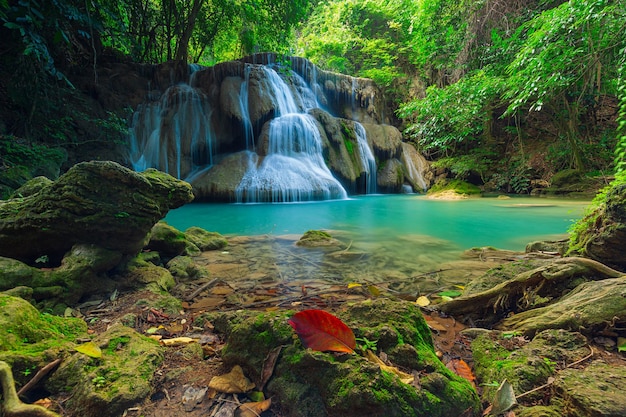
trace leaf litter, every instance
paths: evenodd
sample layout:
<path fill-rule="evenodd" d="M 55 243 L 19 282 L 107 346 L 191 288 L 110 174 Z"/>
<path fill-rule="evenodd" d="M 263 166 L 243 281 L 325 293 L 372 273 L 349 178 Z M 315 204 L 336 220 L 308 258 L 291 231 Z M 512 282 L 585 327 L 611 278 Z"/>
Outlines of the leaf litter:
<path fill-rule="evenodd" d="M 171 293 L 182 301 L 182 309 L 175 311 L 158 306 L 159 296 L 147 291 L 117 293 L 107 299 L 89 301 L 69 313 L 87 320 L 90 334 L 102 332 L 113 322 L 131 314 L 136 317 L 129 325 L 141 333 L 159 338 L 167 346 L 164 363 L 155 376 L 155 393 L 139 407 L 127 410 L 127 415 L 136 414 L 157 417 L 181 416 L 246 417 L 260 414 L 271 408 L 271 399 L 258 398 L 271 376 L 280 353 L 280 348 L 270 353 L 264 362 L 259 390 L 245 393 L 220 393 L 208 386 L 213 377 L 228 374 L 221 363 L 220 354 L 225 342 L 208 321 L 200 326 L 192 325 L 196 317 L 205 312 L 250 309 L 261 311 L 322 309 L 328 311 L 337 310 L 346 303 L 378 297 L 388 297 L 416 302 L 421 308 L 431 332 L 438 357 L 458 374 L 469 380 L 474 379 L 470 366 L 472 358 L 469 341 L 460 333 L 465 327 L 452 318 L 439 315 L 429 304 L 449 291 L 459 290 L 467 279 L 466 272 L 470 269 L 478 271 L 491 266 L 494 261 L 476 260 L 476 267 L 468 268 L 468 260 L 461 262 L 457 271 L 452 263 L 439 263 L 431 270 L 410 270 L 394 261 L 383 261 L 380 256 L 359 255 L 357 265 L 346 269 L 335 261 L 325 260 L 322 251 L 302 251 L 293 246 L 293 240 L 286 239 L 280 244 L 289 246 L 289 250 L 272 248 L 280 238 L 265 237 L 237 237 L 230 239 L 229 251 L 205 252 L 194 260 L 210 269 L 212 279 L 205 278 L 178 284 Z M 419 388 L 419 373 L 408 374 L 396 368 L 404 380 Z M 187 345 L 200 344 L 202 358 L 187 355 Z M 371 352 L 371 359 L 382 366 L 395 367 L 385 361 L 384 351 L 377 355 Z M 363 260 L 371 260 L 381 265 L 383 269 L 374 269 Z M 449 281 L 450 276 L 458 276 L 462 282 Z M 328 259 L 350 259 L 344 255 Z"/>

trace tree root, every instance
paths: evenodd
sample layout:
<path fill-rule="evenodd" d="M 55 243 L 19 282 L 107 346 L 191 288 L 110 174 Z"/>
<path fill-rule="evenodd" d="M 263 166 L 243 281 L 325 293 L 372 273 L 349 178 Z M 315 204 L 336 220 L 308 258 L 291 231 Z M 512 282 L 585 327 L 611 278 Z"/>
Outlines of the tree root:
<path fill-rule="evenodd" d="M 23 403 L 19 398 L 16 391 L 14 378 L 10 367 L 5 361 L 0 361 L 0 383 L 2 387 L 3 399 L 3 409 L 5 417 L 61 417 L 60 415 L 41 406 Z"/>
<path fill-rule="evenodd" d="M 491 309 L 496 315 L 510 309 L 523 310 L 532 307 L 533 301 L 543 289 L 555 288 L 559 284 L 576 277 L 584 277 L 588 279 L 599 280 L 618 277 L 624 274 L 599 262 L 586 258 L 568 257 L 555 260 L 549 264 L 520 274 L 487 290 L 474 294 L 457 298 L 441 305 L 440 310 L 449 314 L 480 314 L 476 307 L 481 306 L 485 311 Z"/>

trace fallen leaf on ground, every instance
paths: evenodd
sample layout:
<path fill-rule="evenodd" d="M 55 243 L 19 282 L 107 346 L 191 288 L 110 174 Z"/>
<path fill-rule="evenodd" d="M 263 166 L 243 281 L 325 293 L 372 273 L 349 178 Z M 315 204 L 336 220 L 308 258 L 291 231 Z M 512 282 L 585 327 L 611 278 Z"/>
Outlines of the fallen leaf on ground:
<path fill-rule="evenodd" d="M 194 409 L 196 405 L 202 402 L 207 392 L 208 387 L 200 388 L 196 388 L 192 386 L 188 386 L 183 394 L 182 399 L 183 406 L 186 412 L 190 412 Z"/>
<path fill-rule="evenodd" d="M 244 393 L 253 389 L 255 386 L 243 373 L 242 368 L 236 364 L 228 374 L 213 377 L 208 384 L 209 387 L 214 389 L 219 392 L 234 394 L 235 393 Z"/>
<path fill-rule="evenodd" d="M 264 361 L 263 366 L 259 390 L 262 390 L 265 385 L 269 380 L 273 374 L 276 362 L 279 356 L 283 346 L 278 346 L 270 351 Z"/>
<path fill-rule="evenodd" d="M 348 326 L 335 316 L 322 310 L 311 309 L 309 310 L 304 310 L 295 314 L 289 319 L 289 323 L 298 335 L 303 345 L 308 348 L 318 351 L 331 351 L 353 353 L 356 346 L 356 342 L 354 334 Z"/>
<path fill-rule="evenodd" d="M 476 378 L 472 372 L 468 364 L 464 360 L 456 358 L 458 359 L 453 359 L 449 361 L 446 365 L 446 367 L 454 372 L 458 375 L 464 378 L 470 382 L 475 389 L 477 384 L 475 384 Z"/>
<path fill-rule="evenodd" d="M 497 416 L 504 413 L 512 408 L 517 402 L 514 391 L 511 384 L 505 379 L 504 379 L 495 394 L 494 399 L 492 404 L 489 408 L 484 411 L 490 415 Z M 484 412 L 483 415 L 487 415 Z"/>
<path fill-rule="evenodd" d="M 245 403 L 238 408 L 235 413 L 235 417 L 258 417 L 262 413 L 270 408 L 271 404 L 271 398 L 259 402 Z"/>
<path fill-rule="evenodd" d="M 427 296 L 421 296 L 419 297 L 418 297 L 415 303 L 419 306 L 421 307 L 425 307 L 429 305 L 431 303 Z"/>
<path fill-rule="evenodd" d="M 187 344 L 195 342 L 197 342 L 197 340 L 189 337 L 175 337 L 177 338 L 165 339 L 161 339 L 160 342 L 162 345 L 169 346 L 174 346 Z"/>
<path fill-rule="evenodd" d="M 371 362 L 378 364 L 382 370 L 395 374 L 399 377 L 402 382 L 409 385 L 413 384 L 414 376 L 406 373 L 402 371 L 397 368 L 386 364 L 377 356 L 370 350 L 367 350 L 365 357 Z"/>
<path fill-rule="evenodd" d="M 99 346 L 92 342 L 88 342 L 83 344 L 82 344 L 75 347 L 75 350 L 88 356 L 95 358 L 99 358 L 102 356 L 102 352 Z"/>

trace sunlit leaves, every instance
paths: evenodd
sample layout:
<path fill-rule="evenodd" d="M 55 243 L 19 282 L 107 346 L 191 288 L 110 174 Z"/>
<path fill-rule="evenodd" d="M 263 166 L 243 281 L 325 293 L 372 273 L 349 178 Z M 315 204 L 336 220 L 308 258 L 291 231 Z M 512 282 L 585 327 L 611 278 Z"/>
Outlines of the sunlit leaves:
<path fill-rule="evenodd" d="M 567 94 L 568 99 L 582 100 L 588 94 L 596 94 L 604 88 L 605 78 L 610 80 L 611 74 L 604 74 L 607 68 L 603 66 L 614 60 L 617 48 L 620 44 L 624 45 L 623 33 L 623 20 L 626 14 L 615 2 L 584 0 L 573 0 L 548 10 L 528 22 L 520 29 L 527 34 L 526 41 L 507 69 L 509 76 L 506 97 L 511 100 L 506 113 L 511 114 L 523 107 L 531 110 L 541 110 L 549 101 L 562 100 L 562 94 Z"/>

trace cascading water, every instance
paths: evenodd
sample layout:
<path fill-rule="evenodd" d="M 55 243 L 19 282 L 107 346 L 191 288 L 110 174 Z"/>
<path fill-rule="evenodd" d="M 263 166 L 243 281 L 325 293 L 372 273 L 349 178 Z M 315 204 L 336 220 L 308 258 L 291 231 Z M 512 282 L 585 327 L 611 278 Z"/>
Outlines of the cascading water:
<path fill-rule="evenodd" d="M 179 178 L 185 178 L 198 169 L 213 163 L 214 147 L 214 140 L 210 122 L 211 111 L 206 105 L 206 101 L 199 91 L 186 84 L 179 84 L 169 88 L 163 95 L 160 101 L 141 105 L 134 114 L 130 134 L 130 161 L 135 170 L 142 171 L 148 168 L 157 168 Z"/>
<path fill-rule="evenodd" d="M 344 186 L 362 193 L 397 192 L 405 184 L 416 190 L 428 187 L 421 175 L 423 158 L 404 152 L 400 132 L 394 127 L 382 123 L 380 92 L 371 81 L 320 71 L 306 59 L 291 57 L 289 66 L 275 64 L 276 57 L 261 54 L 247 59 L 223 63 L 209 68 L 193 65 L 188 68 L 189 80 L 185 84 L 179 67 L 158 67 L 145 90 L 151 98 L 159 86 L 178 80 L 179 84 L 168 87 L 159 99 L 139 105 L 134 115 L 130 133 L 129 163 L 138 171 L 153 167 L 190 182 L 198 200 L 215 201 L 270 202 L 347 198 Z M 376 161 L 388 168 L 383 175 L 377 176 Z"/>
<path fill-rule="evenodd" d="M 236 190 L 236 198 L 238 202 L 268 202 L 339 199 L 347 197 L 347 193 L 341 184 L 333 176 L 324 161 L 322 153 L 322 140 L 317 126 L 313 118 L 299 109 L 289 87 L 272 68 L 264 68 L 276 100 L 276 116 L 270 123 L 267 155 L 260 159 L 257 154 L 249 152 L 248 168 Z M 306 100 L 303 105 L 307 105 Z"/>
<path fill-rule="evenodd" d="M 367 135 L 365 129 L 361 123 L 355 121 L 355 132 L 359 150 L 359 154 L 366 178 L 365 177 L 366 194 L 376 193 L 377 179 L 376 173 L 377 169 L 375 159 L 367 140 Z"/>
<path fill-rule="evenodd" d="M 244 71 L 244 80 L 241 85 L 240 90 L 239 101 L 244 129 L 246 149 L 250 150 L 254 150 L 255 147 L 253 130 L 249 115 L 249 95 L 248 90 L 251 67 L 252 66 L 246 63 Z"/>

